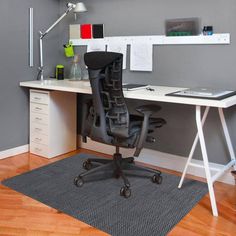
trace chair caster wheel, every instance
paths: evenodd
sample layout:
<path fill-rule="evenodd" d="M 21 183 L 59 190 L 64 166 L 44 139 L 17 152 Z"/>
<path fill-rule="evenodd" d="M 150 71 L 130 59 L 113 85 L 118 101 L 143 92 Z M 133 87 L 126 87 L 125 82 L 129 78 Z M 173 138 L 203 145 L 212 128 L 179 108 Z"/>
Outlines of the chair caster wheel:
<path fill-rule="evenodd" d="M 124 186 L 122 187 L 121 187 L 120 191 L 120 195 L 126 197 L 124 198 L 129 198 L 131 195 L 131 189 L 129 187 L 125 186 Z"/>
<path fill-rule="evenodd" d="M 161 184 L 162 182 L 162 176 L 159 174 L 154 174 L 152 177 L 152 182 L 154 183 Z"/>
<path fill-rule="evenodd" d="M 82 187 L 84 183 L 83 179 L 80 177 L 76 177 L 75 179 L 74 177 L 74 182 L 75 186 L 80 187 Z"/>
<path fill-rule="evenodd" d="M 83 168 L 86 170 L 90 170 L 92 168 L 92 164 L 90 160 L 87 160 L 83 162 Z"/>

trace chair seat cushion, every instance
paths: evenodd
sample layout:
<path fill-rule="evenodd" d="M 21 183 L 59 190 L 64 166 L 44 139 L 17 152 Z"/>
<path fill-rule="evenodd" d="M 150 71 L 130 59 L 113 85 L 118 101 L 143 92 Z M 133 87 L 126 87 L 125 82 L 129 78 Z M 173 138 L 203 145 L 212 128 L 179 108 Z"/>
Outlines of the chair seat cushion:
<path fill-rule="evenodd" d="M 134 133 L 141 132 L 142 125 L 143 119 L 143 117 L 142 116 L 132 115 L 130 115 L 130 128 L 129 133 L 131 137 Z M 162 127 L 167 122 L 164 119 L 160 118 L 149 118 L 149 130 Z"/>

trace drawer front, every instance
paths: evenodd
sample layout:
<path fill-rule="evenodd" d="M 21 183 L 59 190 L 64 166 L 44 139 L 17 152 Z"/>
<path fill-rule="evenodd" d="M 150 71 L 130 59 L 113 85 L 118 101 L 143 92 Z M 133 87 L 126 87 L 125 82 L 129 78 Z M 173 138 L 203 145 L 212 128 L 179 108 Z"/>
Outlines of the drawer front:
<path fill-rule="evenodd" d="M 37 133 L 47 135 L 49 134 L 48 125 L 44 125 L 32 122 L 30 124 L 30 133 Z"/>
<path fill-rule="evenodd" d="M 48 105 L 35 103 L 31 102 L 30 105 L 30 112 L 34 112 L 44 114 L 49 114 L 49 112 Z"/>
<path fill-rule="evenodd" d="M 47 92 L 31 90 L 30 93 L 30 102 L 33 102 L 43 104 L 49 104 L 49 92 Z"/>
<path fill-rule="evenodd" d="M 48 125 L 49 123 L 49 119 L 48 115 L 43 114 L 35 113 L 32 112 L 30 115 L 30 120 L 31 124 L 33 122 L 39 124 L 43 124 Z"/>
<path fill-rule="evenodd" d="M 31 153 L 41 156 L 48 157 L 48 146 L 31 142 L 30 145 L 30 153 Z"/>
<path fill-rule="evenodd" d="M 48 145 L 49 143 L 49 139 L 47 135 L 45 135 L 37 133 L 32 132 L 30 135 L 30 142 L 32 142 L 40 144 Z"/>

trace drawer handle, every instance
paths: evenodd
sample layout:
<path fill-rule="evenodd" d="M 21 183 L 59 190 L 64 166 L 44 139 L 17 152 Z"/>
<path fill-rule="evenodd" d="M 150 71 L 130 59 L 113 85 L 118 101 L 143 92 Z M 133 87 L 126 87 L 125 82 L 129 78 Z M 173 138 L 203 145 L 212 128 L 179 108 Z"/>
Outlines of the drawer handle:
<path fill-rule="evenodd" d="M 42 119 L 43 118 L 36 117 L 35 120 L 37 120 L 41 121 Z"/>
<path fill-rule="evenodd" d="M 42 131 L 42 129 L 40 128 L 35 128 L 35 131 Z"/>
<path fill-rule="evenodd" d="M 40 151 L 41 153 L 42 149 L 38 148 L 35 148 L 35 151 Z"/>
<path fill-rule="evenodd" d="M 40 110 L 41 112 L 42 108 L 38 107 L 35 107 L 35 110 Z"/>
<path fill-rule="evenodd" d="M 43 98 L 39 97 L 34 97 L 35 100 L 41 100 Z"/>
<path fill-rule="evenodd" d="M 39 97 L 34 97 L 34 100 L 41 100 L 41 98 Z"/>
<path fill-rule="evenodd" d="M 42 141 L 42 139 L 40 138 L 35 138 L 36 141 Z"/>

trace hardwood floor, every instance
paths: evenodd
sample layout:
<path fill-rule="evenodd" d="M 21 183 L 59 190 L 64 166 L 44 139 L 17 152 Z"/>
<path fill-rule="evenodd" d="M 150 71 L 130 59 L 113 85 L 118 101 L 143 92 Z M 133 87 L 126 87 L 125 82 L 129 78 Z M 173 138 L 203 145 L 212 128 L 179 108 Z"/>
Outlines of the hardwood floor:
<path fill-rule="evenodd" d="M 58 211 L 4 186 L 0 184 L 0 236 L 14 235 L 27 236 L 54 236 L 52 235 L 61 236 L 103 236 L 109 235 L 80 221 Z M 215 185 L 216 198 L 219 211 L 219 217 L 212 217 L 209 196 L 208 194 L 190 211 L 191 212 L 178 223 L 168 235 L 175 236 L 216 235 L 236 235 L 236 186 L 232 186 L 216 182 Z M 80 150 L 56 158 L 50 159 L 43 158 L 27 153 L 0 160 L 0 181 L 7 178 L 20 174 L 47 164 L 70 156 L 80 152 L 95 153 L 87 150 Z M 166 172 L 178 175 L 181 174 L 172 171 L 162 170 Z"/>

